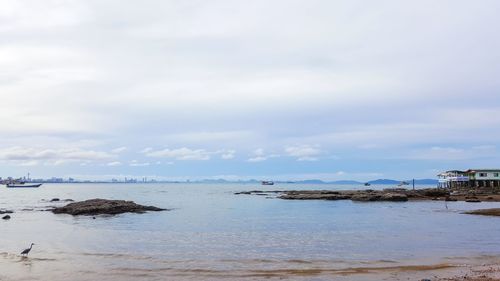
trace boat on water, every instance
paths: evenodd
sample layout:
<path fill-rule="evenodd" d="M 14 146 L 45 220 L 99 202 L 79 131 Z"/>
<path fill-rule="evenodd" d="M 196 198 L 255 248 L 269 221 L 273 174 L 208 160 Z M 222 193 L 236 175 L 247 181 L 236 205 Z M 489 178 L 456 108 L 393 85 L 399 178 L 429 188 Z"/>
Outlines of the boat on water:
<path fill-rule="evenodd" d="M 41 186 L 43 184 L 34 184 L 16 183 L 7 183 L 6 186 L 8 188 L 37 188 Z"/>
<path fill-rule="evenodd" d="M 272 181 L 262 181 L 261 184 L 264 185 L 274 185 L 274 182 Z"/>
<path fill-rule="evenodd" d="M 397 185 L 400 186 L 408 185 L 411 183 L 404 181 L 401 182 Z"/>
<path fill-rule="evenodd" d="M 364 186 L 370 186 L 372 184 L 368 183 L 364 183 Z"/>

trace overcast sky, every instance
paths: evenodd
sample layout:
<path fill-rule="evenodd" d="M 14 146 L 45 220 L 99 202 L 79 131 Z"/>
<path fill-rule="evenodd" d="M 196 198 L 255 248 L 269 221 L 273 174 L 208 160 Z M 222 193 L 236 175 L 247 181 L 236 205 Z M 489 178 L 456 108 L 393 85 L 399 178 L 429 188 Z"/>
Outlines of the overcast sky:
<path fill-rule="evenodd" d="M 278 1 L 167 1 L 91 0 L 41 1 L 7 0 L 0 2 L 0 176 L 21 176 L 30 171 L 33 177 L 57 176 L 99 179 L 129 176 L 169 179 L 201 178 L 322 179 L 434 178 L 438 170 L 500 167 L 500 30 L 500 1 L 331 1 Z"/>

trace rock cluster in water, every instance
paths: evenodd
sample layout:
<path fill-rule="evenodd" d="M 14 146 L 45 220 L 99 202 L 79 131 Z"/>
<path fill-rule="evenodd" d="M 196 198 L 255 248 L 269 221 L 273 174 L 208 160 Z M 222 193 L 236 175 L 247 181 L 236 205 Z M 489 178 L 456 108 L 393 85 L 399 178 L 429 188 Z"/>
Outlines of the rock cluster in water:
<path fill-rule="evenodd" d="M 68 214 L 76 216 L 77 215 L 87 215 L 91 216 L 104 214 L 113 215 L 124 213 L 143 213 L 149 211 L 163 211 L 167 209 L 164 209 L 152 206 L 145 206 L 137 204 L 132 201 L 118 200 L 96 199 L 92 199 L 84 201 L 71 203 L 65 206 L 52 209 L 52 212 L 56 214 Z"/>
<path fill-rule="evenodd" d="M 449 191 L 442 189 L 435 189 L 435 188 L 411 190 L 402 188 L 388 188 L 390 189 L 378 190 L 367 189 L 365 190 L 340 190 L 336 191 L 328 190 L 296 190 L 280 191 L 276 190 L 272 191 L 263 191 L 259 190 L 239 192 L 235 194 L 239 194 L 268 195 L 269 193 L 273 193 L 277 194 L 277 198 L 288 200 L 349 200 L 363 202 L 388 201 L 399 202 L 404 202 L 410 200 L 457 200 L 450 197 Z"/>
<path fill-rule="evenodd" d="M 454 191 L 450 193 L 449 189 L 435 188 L 416 189 L 394 188 L 389 188 L 381 190 L 374 190 L 370 189 L 362 190 L 278 190 L 266 191 L 258 190 L 238 192 L 234 194 L 261 195 L 268 195 L 275 194 L 274 198 L 278 198 L 288 200 L 349 200 L 363 202 L 388 201 L 403 202 L 411 200 L 432 200 L 449 201 L 482 202 L 500 202 L 500 194 L 492 192 L 478 190 L 460 191 Z"/>
<path fill-rule="evenodd" d="M 493 208 L 491 209 L 480 209 L 471 211 L 463 212 L 466 214 L 480 215 L 491 216 L 500 216 L 500 208 Z"/>
<path fill-rule="evenodd" d="M 292 200 L 348 200 L 365 202 L 384 201 L 394 201 L 401 202 L 408 201 L 408 195 L 400 191 L 391 190 L 387 191 L 367 190 L 358 190 L 336 191 L 317 191 L 313 190 L 311 191 L 306 190 L 302 191 L 287 191 L 277 197 L 281 199 Z"/>

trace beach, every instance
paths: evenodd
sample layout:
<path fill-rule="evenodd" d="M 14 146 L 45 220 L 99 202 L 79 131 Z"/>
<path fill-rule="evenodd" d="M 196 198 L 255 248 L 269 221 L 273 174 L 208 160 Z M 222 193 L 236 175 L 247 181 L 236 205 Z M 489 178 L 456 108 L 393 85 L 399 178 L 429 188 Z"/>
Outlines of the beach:
<path fill-rule="evenodd" d="M 381 280 L 412 280 L 446 278 L 471 274 L 482 266 L 490 266 L 496 268 L 500 235 L 496 217 L 466 215 L 461 212 L 475 209 L 499 207 L 497 202 L 468 203 L 464 202 L 447 202 L 446 208 L 443 201 L 387 202 L 364 202 L 316 200 L 284 200 L 269 196 L 237 195 L 233 193 L 261 188 L 255 185 L 227 184 L 46 184 L 35 190 L 0 189 L 0 209 L 13 211 L 11 220 L 1 221 L 0 280 L 67 280 L 69 275 L 74 280 L 259 280 L 264 279 L 317 280 L 373 280 L 374 276 Z M 168 209 L 168 211 L 131 214 L 93 216 L 75 216 L 53 213 L 46 210 L 67 204 L 66 199 L 79 201 L 93 198 L 121 199 Z M 277 185 L 271 189 L 292 190 L 318 190 L 318 186 Z M 21 258 L 19 253 L 32 242 L 36 244 L 27 259 Z M 341 190 L 347 187 L 322 185 L 320 189 Z M 382 185 L 372 189 L 384 189 Z"/>

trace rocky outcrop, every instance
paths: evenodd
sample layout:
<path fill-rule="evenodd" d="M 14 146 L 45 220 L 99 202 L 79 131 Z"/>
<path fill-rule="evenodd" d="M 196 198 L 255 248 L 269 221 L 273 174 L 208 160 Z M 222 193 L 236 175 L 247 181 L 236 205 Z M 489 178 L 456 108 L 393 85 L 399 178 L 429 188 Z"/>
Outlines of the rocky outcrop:
<path fill-rule="evenodd" d="M 389 188 L 381 190 L 366 189 L 364 190 L 281 190 L 266 191 L 258 190 L 237 192 L 236 194 L 256 195 L 259 194 L 264 195 L 265 194 L 270 195 L 272 193 L 277 195 L 265 198 L 278 198 L 288 200 L 351 200 L 361 202 L 388 201 L 398 202 L 428 200 L 450 201 L 483 202 L 500 202 L 500 194 L 495 192 L 474 191 L 466 192 L 454 192 L 450 194 L 449 190 L 437 188 L 413 189 L 397 188 Z"/>
<path fill-rule="evenodd" d="M 292 200 L 348 200 L 364 202 L 377 201 L 407 201 L 408 197 L 402 193 L 382 191 L 369 190 L 339 191 L 317 190 L 306 190 L 302 191 L 284 191 L 282 195 L 277 197 L 281 199 Z"/>
<path fill-rule="evenodd" d="M 117 200 L 94 199 L 84 201 L 71 203 L 65 206 L 52 209 L 52 212 L 56 214 L 68 214 L 76 216 L 77 215 L 89 215 L 89 216 L 105 214 L 114 215 L 124 213 L 143 213 L 149 211 L 163 211 L 167 209 L 164 209 L 152 206 L 145 206 L 137 204 L 133 201 Z"/>
<path fill-rule="evenodd" d="M 450 193 L 449 191 L 445 189 L 432 188 L 428 188 L 426 189 L 422 189 L 416 190 L 422 195 L 428 197 L 446 197 L 451 194 Z"/>
<path fill-rule="evenodd" d="M 462 198 L 450 195 L 449 191 L 435 188 L 421 189 L 390 188 L 382 190 L 375 190 L 371 189 L 361 190 L 299 190 L 277 191 L 262 191 L 258 190 L 237 192 L 236 194 L 257 195 L 263 193 L 277 193 L 277 198 L 288 200 L 350 200 L 360 202 L 391 201 L 392 202 L 405 202 L 411 200 L 440 200 L 455 201 Z M 500 200 L 500 198 L 487 197 L 489 201 L 495 201 Z"/>
<path fill-rule="evenodd" d="M 372 202 L 375 201 L 384 201 L 403 202 L 408 201 L 408 197 L 404 194 L 400 193 L 388 192 L 390 193 L 378 192 L 360 193 L 353 196 L 352 196 L 351 200 L 356 201 Z"/>
<path fill-rule="evenodd" d="M 0 210 L 0 214 L 10 214 L 15 213 L 13 211 L 9 210 Z"/>
<path fill-rule="evenodd" d="M 279 196 L 280 199 L 291 200 L 343 200 L 352 198 L 350 197 L 352 196 L 337 194 L 316 194 L 312 193 L 308 194 L 302 194 L 298 193 L 294 194 L 287 194 L 289 193 Z"/>
<path fill-rule="evenodd" d="M 491 209 L 481 209 L 470 211 L 464 212 L 464 214 L 482 215 L 487 216 L 500 216 L 500 208 L 493 208 Z"/>

